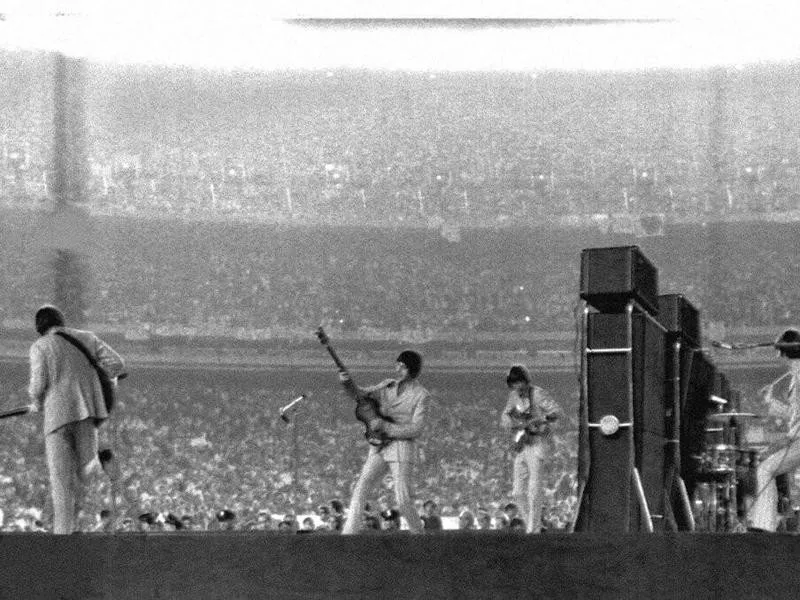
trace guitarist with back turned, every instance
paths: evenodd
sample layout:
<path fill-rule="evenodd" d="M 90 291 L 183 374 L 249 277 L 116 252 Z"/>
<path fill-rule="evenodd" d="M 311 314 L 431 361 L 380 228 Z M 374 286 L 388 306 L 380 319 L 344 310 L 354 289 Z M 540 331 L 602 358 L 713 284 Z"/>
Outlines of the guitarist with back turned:
<path fill-rule="evenodd" d="M 378 409 L 368 425 L 370 435 L 380 437 L 380 443 L 371 443 L 368 455 L 354 489 L 350 504 L 348 517 L 342 531 L 343 535 L 359 532 L 363 526 L 362 517 L 367 494 L 377 483 L 384 473 L 388 464 L 394 483 L 395 500 L 401 514 L 405 519 L 411 532 L 421 533 L 424 528 L 415 508 L 410 489 L 410 475 L 416 456 L 415 440 L 422 432 L 429 393 L 418 381 L 422 366 L 422 358 L 416 351 L 405 350 L 397 357 L 396 368 L 397 378 L 387 379 L 372 387 L 358 388 L 346 370 L 340 370 L 340 379 L 346 390 L 357 402 L 365 396 L 372 398 L 376 403 Z"/>

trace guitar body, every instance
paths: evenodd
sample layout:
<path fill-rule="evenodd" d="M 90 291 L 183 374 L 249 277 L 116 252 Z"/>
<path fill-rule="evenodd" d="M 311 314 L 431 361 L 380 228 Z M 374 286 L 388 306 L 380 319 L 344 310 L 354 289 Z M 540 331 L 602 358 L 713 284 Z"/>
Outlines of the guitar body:
<path fill-rule="evenodd" d="M 368 442 L 372 445 L 380 447 L 384 445 L 387 441 L 381 433 L 372 430 L 370 424 L 376 419 L 386 419 L 380 412 L 378 400 L 369 394 L 358 394 L 356 400 L 355 415 L 357 419 L 365 425 L 365 436 Z"/>
<path fill-rule="evenodd" d="M 355 399 L 356 401 L 355 412 L 356 419 L 364 424 L 365 428 L 365 437 L 372 446 L 383 447 L 388 441 L 381 432 L 372 430 L 371 423 L 378 419 L 386 419 L 380 412 L 378 399 L 367 393 L 360 392 L 357 387 L 353 384 Z M 339 358 L 335 351 L 330 344 L 329 338 L 322 327 L 319 327 L 316 332 L 316 336 L 330 354 L 339 371 L 349 376 L 349 372 Z"/>
<path fill-rule="evenodd" d="M 537 437 L 546 434 L 547 419 L 540 416 L 534 416 L 533 412 L 529 409 L 522 411 L 518 411 L 515 409 L 509 412 L 509 416 L 526 421 L 525 427 L 516 432 L 512 445 L 513 452 L 520 452 L 524 447 L 533 443 Z"/>

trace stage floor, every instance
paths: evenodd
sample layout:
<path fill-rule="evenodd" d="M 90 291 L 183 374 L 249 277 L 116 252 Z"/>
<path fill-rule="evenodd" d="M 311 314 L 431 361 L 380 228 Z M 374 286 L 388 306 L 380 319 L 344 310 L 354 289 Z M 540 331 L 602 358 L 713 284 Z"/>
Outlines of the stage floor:
<path fill-rule="evenodd" d="M 800 594 L 800 536 L 763 534 L 635 534 L 601 538 L 592 534 L 548 534 L 533 536 L 500 532 L 448 532 L 418 536 L 405 533 L 351 536 L 239 532 L 233 533 L 105 534 L 78 534 L 67 536 L 21 533 L 0 535 L 0 599 L 56 598 L 61 599 L 173 599 L 416 598 L 420 599 L 525 598 L 649 598 L 733 599 L 797 598 Z"/>

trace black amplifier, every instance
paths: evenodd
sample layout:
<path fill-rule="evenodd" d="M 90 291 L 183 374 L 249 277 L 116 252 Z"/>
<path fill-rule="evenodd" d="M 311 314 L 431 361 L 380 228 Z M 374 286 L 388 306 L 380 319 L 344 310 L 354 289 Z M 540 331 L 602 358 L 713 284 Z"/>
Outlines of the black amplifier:
<path fill-rule="evenodd" d="M 658 320 L 669 334 L 677 334 L 681 340 L 694 348 L 700 347 L 701 338 L 699 312 L 682 294 L 665 294 L 658 296 Z"/>
<path fill-rule="evenodd" d="M 580 297 L 593 307 L 602 312 L 622 312 L 630 300 L 634 300 L 651 314 L 655 315 L 658 311 L 658 289 L 657 270 L 647 258 L 643 255 L 638 246 L 624 246 L 620 247 L 596 248 L 583 249 L 581 256 Z"/>

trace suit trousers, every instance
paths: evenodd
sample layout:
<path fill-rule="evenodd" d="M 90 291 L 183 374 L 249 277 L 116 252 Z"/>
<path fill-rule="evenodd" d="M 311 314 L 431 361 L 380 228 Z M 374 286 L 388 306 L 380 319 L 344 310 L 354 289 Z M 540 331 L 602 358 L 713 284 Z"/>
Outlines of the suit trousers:
<path fill-rule="evenodd" d="M 376 452 L 371 450 L 363 467 L 358 480 L 354 488 L 349 508 L 349 515 L 342 530 L 342 534 L 351 534 L 358 533 L 363 527 L 363 513 L 367 494 L 377 483 L 384 473 L 388 464 L 392 477 L 396 503 L 401 516 L 405 518 L 410 531 L 417 533 L 422 532 L 423 528 L 422 522 L 416 510 L 411 495 L 409 481 L 413 464 L 409 461 L 386 461 L 380 452 Z"/>
<path fill-rule="evenodd" d="M 755 499 L 750 509 L 750 522 L 751 526 L 769 531 L 776 531 L 778 523 L 778 516 L 777 511 L 778 495 L 775 477 L 784 474 L 789 473 L 800 467 L 800 437 L 795 435 L 787 446 L 775 452 L 763 460 L 758 466 L 756 473 Z"/>
<path fill-rule="evenodd" d="M 53 534 L 69 534 L 73 532 L 75 525 L 76 512 L 80 507 L 90 476 L 99 473 L 102 469 L 97 458 L 98 448 L 98 434 L 94 419 L 90 418 L 67 424 L 45 435 L 45 450 L 50 482 L 54 517 Z"/>
<path fill-rule="evenodd" d="M 525 520 L 527 533 L 539 533 L 541 529 L 543 502 L 542 479 L 542 467 L 545 449 L 545 442 L 537 437 L 532 444 L 526 445 L 515 455 L 513 463 L 513 481 L 512 496 Z"/>

